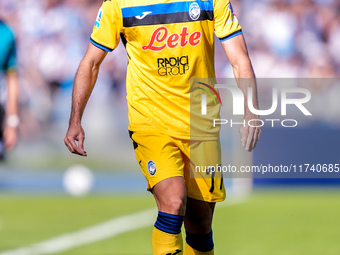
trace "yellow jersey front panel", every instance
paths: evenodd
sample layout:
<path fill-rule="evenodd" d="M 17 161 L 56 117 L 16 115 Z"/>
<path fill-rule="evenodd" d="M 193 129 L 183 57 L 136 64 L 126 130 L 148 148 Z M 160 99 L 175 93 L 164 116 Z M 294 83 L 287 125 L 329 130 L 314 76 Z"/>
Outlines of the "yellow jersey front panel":
<path fill-rule="evenodd" d="M 129 59 L 127 71 L 127 98 L 129 113 L 129 129 L 133 131 L 157 131 L 177 138 L 190 139 L 190 97 L 190 78 L 214 78 L 214 34 L 223 41 L 242 33 L 237 20 L 233 13 L 229 0 L 188 1 L 122 0 L 105 0 L 98 13 L 90 40 L 96 46 L 104 50 L 111 51 L 117 46 L 120 38 L 125 45 Z M 197 139 L 218 139 L 219 126 L 207 134 L 202 133 Z"/>

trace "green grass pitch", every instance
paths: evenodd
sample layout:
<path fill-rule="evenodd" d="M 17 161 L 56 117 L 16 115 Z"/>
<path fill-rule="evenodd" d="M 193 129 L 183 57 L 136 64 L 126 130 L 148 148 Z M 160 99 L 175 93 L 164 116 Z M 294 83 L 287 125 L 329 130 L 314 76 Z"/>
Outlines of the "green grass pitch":
<path fill-rule="evenodd" d="M 340 255 L 339 239 L 340 235 L 340 190 L 301 189 L 293 190 L 268 190 L 254 191 L 247 201 L 235 205 L 218 207 L 215 212 L 214 225 L 215 254 L 220 255 L 258 255 L 299 255 L 303 254 L 314 255 Z M 113 195 L 92 195 L 87 197 L 75 198 L 64 196 L 29 196 L 9 195 L 1 194 L 0 199 L 0 255 L 3 251 L 25 246 L 88 227 L 116 217 L 154 207 L 155 203 L 150 195 L 129 196 Z M 68 255 L 126 255 L 131 254 L 138 255 L 151 254 L 150 236 L 153 226 L 149 226 L 97 242 L 75 248 L 57 254 Z"/>

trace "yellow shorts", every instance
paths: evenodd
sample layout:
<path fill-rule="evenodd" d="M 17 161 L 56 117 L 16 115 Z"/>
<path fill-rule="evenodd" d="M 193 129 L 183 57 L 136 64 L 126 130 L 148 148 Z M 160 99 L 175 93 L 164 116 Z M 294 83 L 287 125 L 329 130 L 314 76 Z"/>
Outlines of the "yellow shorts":
<path fill-rule="evenodd" d="M 207 141 L 193 141 L 174 138 L 160 133 L 144 133 L 130 131 L 130 136 L 133 141 L 136 157 L 142 171 L 148 182 L 148 189 L 150 190 L 159 182 L 170 177 L 181 176 L 184 178 L 188 197 L 199 200 L 209 202 L 216 202 L 225 200 L 225 191 L 222 174 L 221 172 L 205 171 L 205 166 L 216 166 L 221 164 L 221 149 L 219 140 Z M 198 168 L 202 169 L 197 172 Z"/>

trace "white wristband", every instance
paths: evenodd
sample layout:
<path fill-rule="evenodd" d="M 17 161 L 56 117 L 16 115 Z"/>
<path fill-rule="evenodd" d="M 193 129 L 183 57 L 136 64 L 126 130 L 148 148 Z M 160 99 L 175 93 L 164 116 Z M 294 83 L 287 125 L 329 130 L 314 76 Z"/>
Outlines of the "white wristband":
<path fill-rule="evenodd" d="M 6 119 L 6 125 L 10 126 L 8 127 L 14 127 L 12 128 L 18 127 L 20 123 L 20 119 L 19 118 L 17 115 L 9 115 Z"/>

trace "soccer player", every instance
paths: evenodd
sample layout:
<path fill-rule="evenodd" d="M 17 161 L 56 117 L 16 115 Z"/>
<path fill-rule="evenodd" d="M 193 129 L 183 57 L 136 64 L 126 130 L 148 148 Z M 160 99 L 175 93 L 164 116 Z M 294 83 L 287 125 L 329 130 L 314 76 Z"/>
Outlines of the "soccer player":
<path fill-rule="evenodd" d="M 7 94 L 6 105 L 5 109 L 0 103 L 0 159 L 3 159 L 6 150 L 11 150 L 15 145 L 17 141 L 19 121 L 18 112 L 18 102 L 19 88 L 17 75 L 16 70 L 16 53 L 15 38 L 13 33 L 9 27 L 0 19 L 0 35 L 1 33 L 0 42 L 0 71 L 5 73 L 7 76 Z"/>
<path fill-rule="evenodd" d="M 192 178 L 190 173 L 195 165 L 208 166 L 221 164 L 219 129 L 210 129 L 205 127 L 195 126 L 200 132 L 191 133 L 190 116 L 190 78 L 214 78 L 214 34 L 218 37 L 232 66 L 240 88 L 247 98 L 248 87 L 252 87 L 254 107 L 257 107 L 256 85 L 252 80 L 254 73 L 248 55 L 241 28 L 228 0 L 185 1 L 149 0 L 130 1 L 126 0 L 105 0 L 98 13 L 85 57 L 81 61 L 74 83 L 72 105 L 69 127 L 64 141 L 70 152 L 85 156 L 84 145 L 84 131 L 81 125 L 82 115 L 96 81 L 100 65 L 107 53 L 115 49 L 121 37 L 129 58 L 126 81 L 129 116 L 129 131 L 134 147 L 137 160 L 147 180 L 148 186 L 156 201 L 159 212 L 152 233 L 152 244 L 153 254 L 160 255 L 185 254 L 214 254 L 214 247 L 212 229 L 212 221 L 215 203 L 226 199 L 221 173 L 211 174 L 210 178 Z M 245 125 L 240 128 L 241 144 L 249 151 L 254 149 L 259 138 L 261 129 Z M 245 121 L 259 118 L 245 108 Z M 183 248 L 181 229 L 183 221 L 186 233 L 185 247 Z M 252 78 L 247 82 L 241 82 L 240 78 Z M 216 119 L 218 114 L 213 107 Z M 207 101 L 207 105 L 211 105 L 211 101 Z"/>

